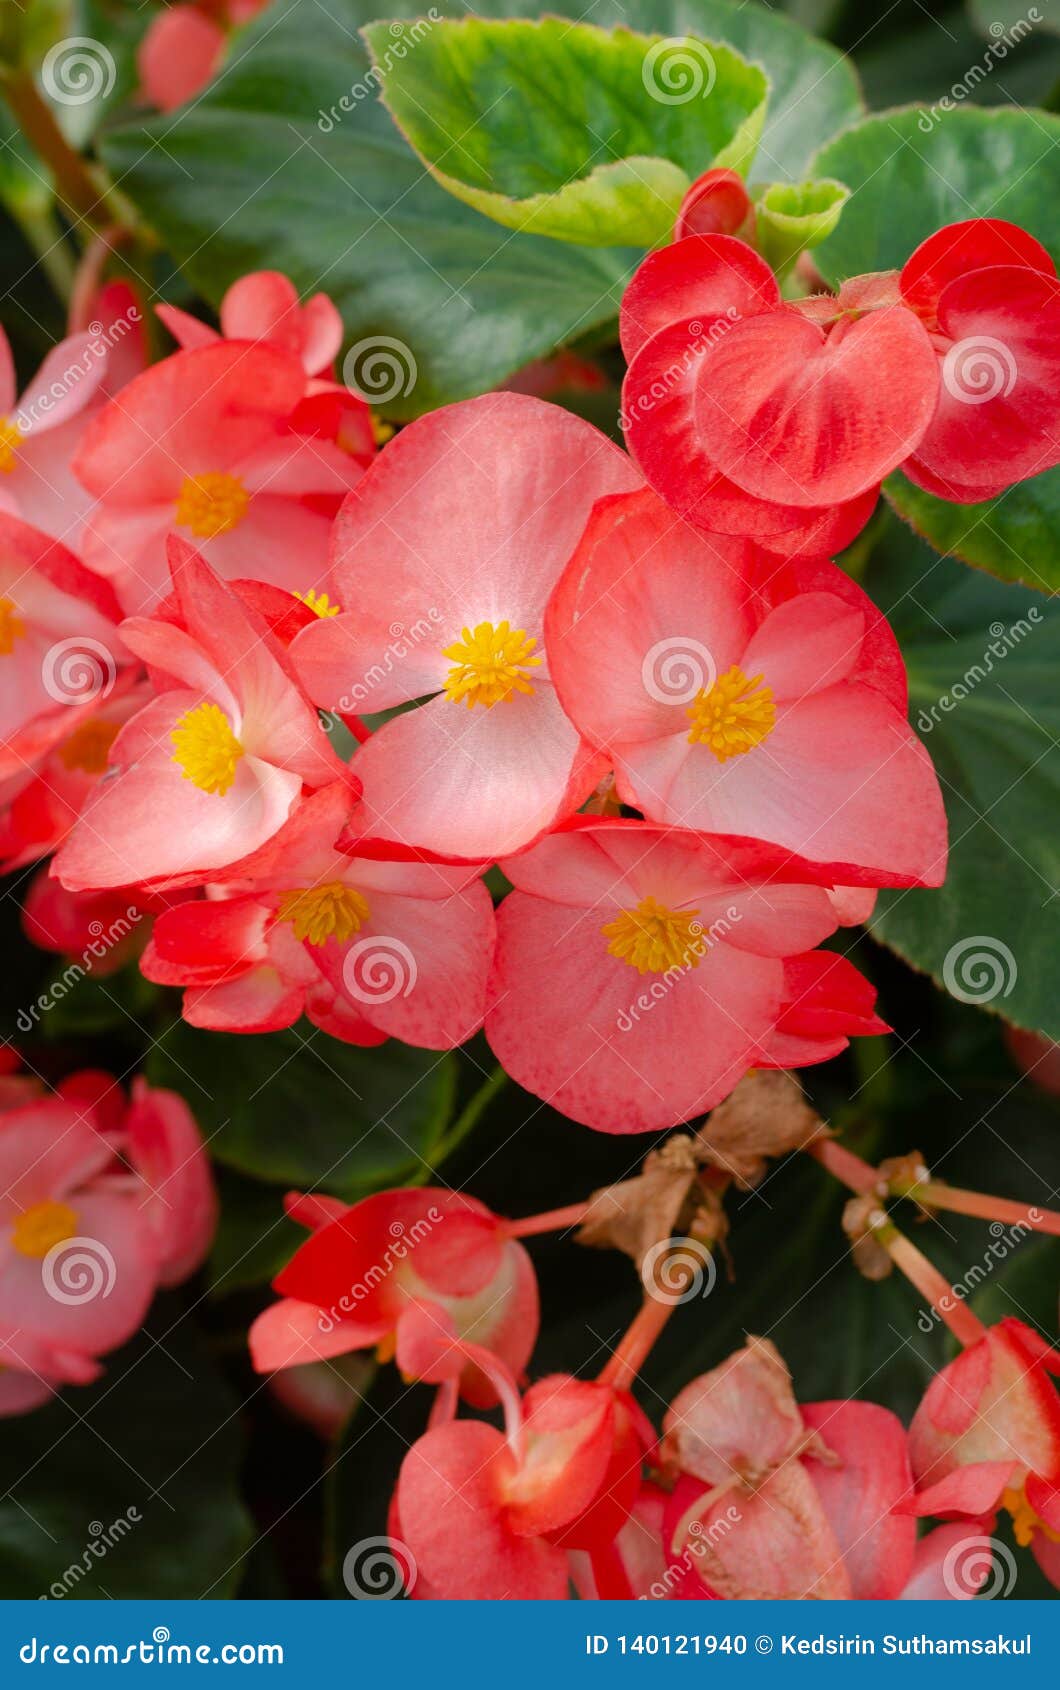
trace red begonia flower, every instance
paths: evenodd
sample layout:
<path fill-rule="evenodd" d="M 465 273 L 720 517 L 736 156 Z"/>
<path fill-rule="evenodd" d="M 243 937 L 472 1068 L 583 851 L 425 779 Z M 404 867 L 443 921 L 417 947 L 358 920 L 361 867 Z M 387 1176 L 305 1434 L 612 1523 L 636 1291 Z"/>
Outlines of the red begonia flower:
<path fill-rule="evenodd" d="M 526 1248 L 506 1235 L 503 1222 L 475 1199 L 437 1188 L 380 1193 L 329 1217 L 295 1203 L 292 1217 L 316 1228 L 273 1283 L 282 1298 L 257 1319 L 250 1332 L 251 1356 L 258 1371 L 266 1372 L 379 1345 L 403 1362 L 410 1358 L 402 1343 L 405 1320 L 420 1323 L 425 1307 L 436 1315 L 442 1351 L 450 1338 L 496 1356 L 511 1372 L 521 1373 L 533 1348 L 539 1320 L 536 1279 Z M 477 1407 L 496 1402 L 496 1390 L 479 1365 L 453 1346 L 452 1355 L 463 1398 Z M 430 1378 L 439 1376 L 436 1351 L 430 1351 Z"/>
<path fill-rule="evenodd" d="M 623 391 L 623 417 L 629 445 L 655 490 L 676 510 L 703 530 L 753 536 L 783 555 L 823 556 L 849 542 L 867 518 L 881 479 L 910 455 L 933 417 L 939 382 L 937 360 L 927 331 L 909 308 L 878 295 L 840 295 L 823 314 L 815 301 L 786 305 L 770 267 L 743 243 L 728 235 L 692 235 L 647 257 L 622 300 L 622 346 L 630 363 Z"/>
<path fill-rule="evenodd" d="M 1060 1395 L 1048 1375 L 1060 1373 L 1060 1355 L 1021 1321 L 1007 1316 L 941 1370 L 932 1381 L 913 1418 L 908 1438 L 917 1488 L 915 1512 L 943 1517 L 984 1518 L 1002 1507 L 1010 1513 L 1017 1542 L 1030 1547 L 1048 1577 L 1060 1587 Z"/>
<path fill-rule="evenodd" d="M 1057 384 L 1060 379 L 1060 286 L 1051 257 L 1037 241 L 1019 227 L 999 219 L 976 219 L 942 228 L 919 246 L 900 273 L 902 298 L 929 330 L 940 364 L 939 400 L 932 422 L 903 469 L 912 480 L 938 496 L 962 502 L 979 502 L 1060 462 L 1060 440 L 1055 425 Z"/>
<path fill-rule="evenodd" d="M 753 225 L 753 206 L 742 178 L 735 170 L 716 168 L 704 173 L 693 182 L 682 200 L 673 233 L 675 241 L 691 235 L 722 234 L 732 236 L 739 234 L 749 222 Z"/>
<path fill-rule="evenodd" d="M 156 306 L 157 314 L 183 349 L 214 343 L 220 338 L 242 341 L 264 341 L 298 358 L 309 377 L 320 377 L 330 368 L 340 348 L 343 335 L 341 315 L 325 293 L 315 293 L 303 305 L 292 281 L 279 271 L 257 271 L 241 277 L 224 293 L 219 310 L 220 333 L 183 310 L 166 304 Z"/>

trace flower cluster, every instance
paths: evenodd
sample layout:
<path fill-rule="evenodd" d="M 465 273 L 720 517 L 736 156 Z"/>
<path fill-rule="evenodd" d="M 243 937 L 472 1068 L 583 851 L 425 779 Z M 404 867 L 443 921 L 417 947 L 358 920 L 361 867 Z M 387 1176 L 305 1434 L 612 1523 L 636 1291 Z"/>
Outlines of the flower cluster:
<path fill-rule="evenodd" d="M 629 1356 L 639 1359 L 637 1329 L 665 1318 L 650 1301 L 596 1381 L 551 1374 L 526 1387 L 523 1375 L 537 1332 L 537 1282 L 519 1233 L 538 1224 L 505 1222 L 474 1201 L 443 1190 L 386 1192 L 354 1206 L 292 1195 L 288 1211 L 312 1233 L 275 1282 L 280 1296 L 251 1329 L 251 1350 L 259 1371 L 304 1368 L 356 1349 L 375 1347 L 380 1360 L 395 1359 L 404 1377 L 438 1387 L 428 1427 L 404 1457 L 392 1501 L 389 1528 L 395 1565 L 415 1599 L 565 1599 L 572 1584 L 582 1598 L 669 1600 L 971 1598 L 990 1574 L 995 1512 L 1002 1501 L 1049 1576 L 1059 1578 L 1056 1490 L 1060 1401 L 1040 1369 L 1059 1363 L 1018 1323 L 1006 1321 L 936 1377 L 908 1433 L 893 1412 L 864 1400 L 797 1403 L 786 1367 L 772 1344 L 759 1338 L 679 1391 L 663 1417 L 661 1439 L 632 1396 Z M 456 1415 L 460 1399 L 476 1408 L 500 1405 L 504 1428 Z M 945 1520 L 918 1540 L 916 1515 Z"/>
<path fill-rule="evenodd" d="M 216 1201 L 210 1169 L 197 1126 L 181 1097 L 137 1080 L 128 1099 L 112 1076 L 94 1071 L 74 1073 L 49 1097 L 30 1076 L 6 1075 L 0 1105 L 0 1415 L 20 1414 L 45 1402 L 63 1385 L 91 1383 L 102 1371 L 98 1358 L 127 1341 L 140 1327 L 158 1288 L 180 1283 L 202 1264 L 216 1226 Z"/>
<path fill-rule="evenodd" d="M 946 868 L 946 821 L 933 767 L 907 722 L 904 662 L 885 619 L 850 577 L 822 554 L 856 531 L 893 466 L 962 498 L 1041 468 L 1038 411 L 1058 365 L 1056 279 L 1035 241 L 993 220 L 955 226 L 926 241 L 900 273 L 789 302 L 755 249 L 732 234 L 699 231 L 733 209 L 700 182 L 674 242 L 641 265 L 622 302 L 631 458 L 587 422 L 522 390 L 486 394 L 419 418 L 384 446 L 365 402 L 332 377 L 342 324 L 324 295 L 303 303 L 282 275 L 246 276 L 223 299 L 218 331 L 169 306 L 160 313 L 182 349 L 108 393 L 105 370 L 60 428 L 78 499 L 49 523 L 5 515 L 4 640 L 22 683 L 9 694 L 8 862 L 59 846 L 52 872 L 70 897 L 133 896 L 157 919 L 141 965 L 150 979 L 185 988 L 184 1013 L 193 1025 L 249 1032 L 285 1027 L 302 1014 L 344 1040 L 454 1047 L 481 1027 L 512 1077 L 575 1119 L 611 1133 L 662 1128 L 710 1109 L 748 1068 L 820 1062 L 858 1033 L 878 1031 L 870 988 L 844 959 L 816 948 L 842 925 L 866 918 L 878 886 L 938 886 Z M 987 327 L 1002 296 L 1021 371 L 1013 392 L 963 409 L 946 387 L 958 333 Z M 96 654 L 95 696 L 54 698 L 47 661 L 74 626 Z M 659 404 L 651 398 L 659 369 L 692 321 L 705 335 Z M 9 426 L 12 479 L 32 477 L 31 434 Z M 482 876 L 496 863 L 513 886 L 496 915 Z"/>

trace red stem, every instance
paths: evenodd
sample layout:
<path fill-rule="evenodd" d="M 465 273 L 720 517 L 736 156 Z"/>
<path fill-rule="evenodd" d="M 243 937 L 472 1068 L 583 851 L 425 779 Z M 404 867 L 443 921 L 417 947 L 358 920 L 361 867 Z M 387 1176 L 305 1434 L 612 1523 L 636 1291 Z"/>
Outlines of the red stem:
<path fill-rule="evenodd" d="M 928 1181 L 917 1185 L 909 1194 L 913 1200 L 921 1202 L 927 1206 L 978 1218 L 994 1220 L 1060 1237 L 1060 1213 L 1008 1199 L 952 1187 L 945 1184 Z"/>
<path fill-rule="evenodd" d="M 960 1343 L 965 1346 L 975 1344 L 987 1336 L 987 1329 L 938 1270 L 907 1237 L 889 1224 L 877 1236 L 893 1260 L 914 1286 L 924 1296 Z"/>
<path fill-rule="evenodd" d="M 629 1390 L 677 1304 L 678 1299 L 664 1301 L 648 1296 L 644 1301 L 641 1308 L 599 1375 L 599 1382 L 609 1384 L 618 1390 Z"/>
<path fill-rule="evenodd" d="M 556 1230 L 563 1230 L 579 1225 L 585 1217 L 591 1205 L 586 1201 L 516 1220 L 509 1220 L 504 1223 L 508 1236 L 514 1238 L 528 1237 Z"/>
<path fill-rule="evenodd" d="M 986 1328 L 956 1294 L 950 1284 L 921 1251 L 887 1218 L 874 1232 L 875 1237 L 914 1286 L 929 1302 L 937 1314 L 963 1346 L 971 1345 L 986 1336 Z M 882 1191 L 879 1172 L 853 1153 L 831 1140 L 820 1139 L 807 1146 L 807 1153 L 856 1193 L 865 1196 L 887 1196 L 886 1186 Z"/>

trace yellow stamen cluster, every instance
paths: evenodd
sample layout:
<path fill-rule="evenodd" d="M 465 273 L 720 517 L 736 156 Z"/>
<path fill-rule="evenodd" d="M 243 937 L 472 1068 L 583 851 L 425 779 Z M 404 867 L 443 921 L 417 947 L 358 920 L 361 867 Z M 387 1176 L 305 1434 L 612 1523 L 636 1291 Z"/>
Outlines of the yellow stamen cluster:
<path fill-rule="evenodd" d="M 707 949 L 698 910 L 672 910 L 647 896 L 634 908 L 622 911 L 617 917 L 602 926 L 601 932 L 609 939 L 608 952 L 642 973 L 664 973 L 675 966 L 697 967 Z"/>
<path fill-rule="evenodd" d="M 23 438 L 22 432 L 17 422 L 12 417 L 2 417 L 0 421 L 0 472 L 9 473 L 15 468 L 17 452 Z"/>
<path fill-rule="evenodd" d="M 541 664 L 541 659 L 530 655 L 537 643 L 536 637 L 529 637 L 523 629 L 511 629 L 507 619 L 496 625 L 486 621 L 479 624 L 473 630 L 463 627 L 461 640 L 443 649 L 442 655 L 454 661 L 445 682 L 445 695 L 454 702 L 465 701 L 470 709 L 480 703 L 488 708 L 508 698 L 513 690 L 526 693 L 535 691 L 523 671 Z"/>
<path fill-rule="evenodd" d="M 333 937 L 343 943 L 359 930 L 369 916 L 369 904 L 361 893 L 345 883 L 335 881 L 315 887 L 294 889 L 284 894 L 278 907 L 277 916 L 280 921 L 291 921 L 297 939 L 319 946 Z"/>
<path fill-rule="evenodd" d="M 1013 1534 L 1018 1545 L 1025 1548 L 1030 1546 L 1036 1532 L 1042 1533 L 1049 1542 L 1060 1543 L 1060 1533 L 1043 1522 L 1028 1502 L 1023 1486 L 1004 1490 L 1001 1504 L 1013 1519 Z"/>
<path fill-rule="evenodd" d="M 233 530 L 245 517 L 249 504 L 249 495 L 239 478 L 225 472 L 207 472 L 201 475 L 185 477 L 177 502 L 175 520 L 177 525 L 188 528 L 197 539 L 211 539 Z"/>
<path fill-rule="evenodd" d="M 185 713 L 178 721 L 170 736 L 174 749 L 173 760 L 180 767 L 185 778 L 206 793 L 223 795 L 229 790 L 235 778 L 238 762 L 245 752 L 223 711 L 214 703 L 206 702 Z"/>
<path fill-rule="evenodd" d="M 78 1220 L 77 1213 L 68 1205 L 60 1201 L 44 1200 L 23 1211 L 16 1219 L 11 1233 L 11 1243 L 16 1251 L 28 1258 L 41 1260 L 57 1245 L 77 1235 Z"/>
<path fill-rule="evenodd" d="M 10 655 L 18 639 L 25 636 L 26 627 L 13 600 L 7 597 L 0 597 L 0 655 Z"/>
<path fill-rule="evenodd" d="M 78 771 L 91 775 L 102 775 L 107 768 L 109 752 L 119 731 L 119 724 L 96 718 L 82 723 L 59 748 L 59 758 L 65 768 L 71 771 Z"/>
<path fill-rule="evenodd" d="M 775 709 L 771 687 L 762 684 L 762 675 L 749 678 L 735 665 L 716 680 L 710 690 L 701 690 L 687 710 L 692 726 L 688 736 L 689 742 L 706 744 L 720 762 L 745 753 L 763 741 L 771 732 L 775 724 Z"/>
<path fill-rule="evenodd" d="M 329 602 L 329 598 L 327 592 L 318 594 L 313 588 L 304 593 L 295 592 L 294 596 L 302 602 L 318 616 L 323 619 L 331 618 L 340 614 L 341 607 L 337 602 L 333 604 Z"/>

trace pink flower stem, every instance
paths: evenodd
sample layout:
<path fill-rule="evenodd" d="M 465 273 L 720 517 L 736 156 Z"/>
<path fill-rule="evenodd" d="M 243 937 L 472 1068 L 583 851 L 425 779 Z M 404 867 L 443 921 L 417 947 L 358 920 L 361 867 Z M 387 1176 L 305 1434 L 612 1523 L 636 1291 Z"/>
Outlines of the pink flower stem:
<path fill-rule="evenodd" d="M 504 1223 L 508 1236 L 514 1238 L 533 1236 L 552 1231 L 565 1230 L 578 1225 L 584 1220 L 590 1206 L 589 1202 L 582 1202 L 516 1220 L 509 1220 Z"/>
<path fill-rule="evenodd" d="M 975 1344 L 987 1336 L 987 1329 L 965 1302 L 958 1298 L 949 1282 L 910 1240 L 889 1222 L 875 1234 L 895 1263 L 919 1292 L 924 1296 L 960 1343 L 965 1346 Z"/>
<path fill-rule="evenodd" d="M 881 1205 L 888 1194 L 886 1185 L 881 1185 L 879 1172 L 853 1153 L 831 1140 L 821 1139 L 806 1147 L 806 1152 L 858 1195 L 881 1198 L 879 1225 L 873 1224 L 873 1234 L 895 1264 L 928 1302 L 962 1345 L 969 1346 L 986 1336 L 986 1328 L 955 1293 L 952 1286 L 929 1260 L 893 1223 Z"/>
<path fill-rule="evenodd" d="M 666 1301 L 650 1296 L 645 1297 L 641 1308 L 598 1376 L 599 1382 L 612 1385 L 617 1390 L 629 1390 L 678 1302 L 678 1298 Z"/>
<path fill-rule="evenodd" d="M 1007 1199 L 948 1186 L 944 1183 L 928 1181 L 916 1185 L 909 1193 L 910 1197 L 928 1207 L 1027 1228 L 1060 1237 L 1060 1213 Z"/>
<path fill-rule="evenodd" d="M 811 1156 L 843 1183 L 860 1195 L 881 1194 L 879 1174 L 876 1169 L 855 1154 L 833 1140 L 826 1138 L 820 1138 L 805 1146 L 806 1153 Z"/>

